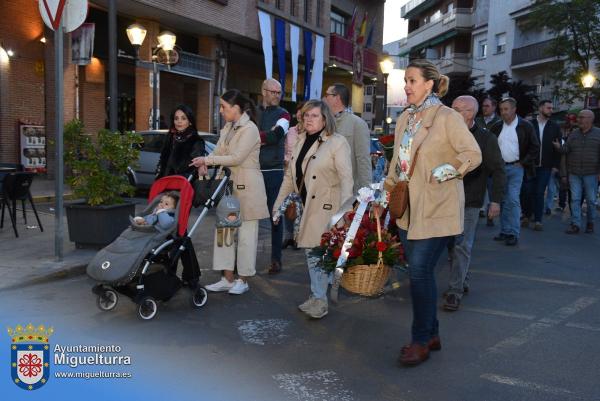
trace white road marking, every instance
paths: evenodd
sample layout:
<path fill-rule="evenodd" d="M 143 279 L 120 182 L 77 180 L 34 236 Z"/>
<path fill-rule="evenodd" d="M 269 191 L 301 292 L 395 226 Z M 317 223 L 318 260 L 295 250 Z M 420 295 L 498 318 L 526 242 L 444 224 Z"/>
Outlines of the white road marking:
<path fill-rule="evenodd" d="M 596 331 L 600 332 L 600 327 L 593 326 L 585 323 L 567 323 L 565 326 L 569 327 L 574 328 L 582 329 L 592 331 Z"/>
<path fill-rule="evenodd" d="M 586 297 L 581 297 L 572 303 L 559 309 L 551 315 L 531 324 L 514 335 L 503 340 L 488 349 L 487 352 L 492 353 L 502 352 L 525 344 L 536 337 L 549 328 L 555 326 L 584 309 L 597 302 L 598 298 Z"/>
<path fill-rule="evenodd" d="M 475 273 L 491 275 L 502 277 L 522 279 L 532 281 L 553 284 L 563 285 L 568 286 L 588 288 L 595 288 L 595 286 L 584 283 L 551 279 L 521 275 L 491 271 L 472 269 L 471 271 Z"/>
<path fill-rule="evenodd" d="M 497 316 L 507 317 L 524 320 L 534 320 L 535 316 L 533 315 L 521 314 L 505 311 L 489 309 L 473 307 L 469 307 L 465 306 L 465 307 L 461 308 L 466 311 Z"/>
<path fill-rule="evenodd" d="M 244 342 L 257 345 L 274 344 L 282 344 L 290 335 L 285 332 L 291 322 L 283 319 L 268 319 L 264 320 L 243 320 L 237 322 L 239 332 Z"/>
<path fill-rule="evenodd" d="M 567 395 L 573 397 L 574 393 L 569 390 L 557 387 L 549 386 L 532 382 L 529 382 L 516 378 L 507 377 L 494 374 L 487 373 L 481 375 L 480 378 L 488 380 L 492 382 L 502 384 L 523 388 L 529 390 L 539 391 L 555 395 Z"/>
<path fill-rule="evenodd" d="M 328 370 L 320 370 L 322 371 L 305 372 L 294 374 L 287 373 L 274 375 L 273 378 L 278 384 L 280 388 L 301 401 L 319 401 L 323 400 L 334 401 L 352 401 L 355 399 L 351 391 L 344 388 L 342 381 L 334 371 Z"/>

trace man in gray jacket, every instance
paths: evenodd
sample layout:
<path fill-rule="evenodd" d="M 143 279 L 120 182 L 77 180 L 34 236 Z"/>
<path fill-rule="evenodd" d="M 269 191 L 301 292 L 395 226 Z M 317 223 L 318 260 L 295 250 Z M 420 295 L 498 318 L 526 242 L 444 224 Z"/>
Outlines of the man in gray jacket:
<path fill-rule="evenodd" d="M 372 168 L 370 154 L 370 132 L 368 126 L 365 121 L 347 110 L 350 98 L 350 94 L 348 89 L 344 84 L 337 83 L 327 88 L 323 101 L 327 103 L 335 117 L 336 121 L 336 132 L 345 137 L 350 146 L 354 182 L 353 193 L 356 194 L 360 188 L 367 186 L 368 187 L 372 179 Z"/>
<path fill-rule="evenodd" d="M 562 168 L 561 175 L 561 180 L 566 183 L 567 177 L 571 193 L 570 207 L 572 216 L 570 226 L 566 232 L 568 234 L 577 234 L 581 231 L 582 219 L 582 212 L 581 207 L 584 190 L 587 207 L 587 223 L 585 233 L 594 233 L 594 221 L 596 214 L 596 202 L 598 187 L 598 176 L 600 172 L 600 129 L 593 126 L 594 114 L 590 109 L 579 112 L 577 122 L 579 127 L 569 135 L 565 144 L 561 146 L 557 139 L 553 143 L 554 147 L 560 151 L 566 158 L 566 171 Z"/>

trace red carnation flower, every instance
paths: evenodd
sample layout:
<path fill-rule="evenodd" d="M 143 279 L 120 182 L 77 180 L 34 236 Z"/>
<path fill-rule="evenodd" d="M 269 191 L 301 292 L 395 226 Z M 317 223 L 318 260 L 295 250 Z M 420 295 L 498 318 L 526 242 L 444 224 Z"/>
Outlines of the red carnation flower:
<path fill-rule="evenodd" d="M 376 244 L 376 247 L 379 252 L 384 252 L 387 248 L 387 244 L 385 242 L 381 242 L 379 240 Z"/>
<path fill-rule="evenodd" d="M 383 145 L 388 146 L 393 144 L 394 143 L 395 135 L 393 134 L 389 134 L 391 135 L 386 135 L 382 136 L 379 138 L 379 142 Z"/>

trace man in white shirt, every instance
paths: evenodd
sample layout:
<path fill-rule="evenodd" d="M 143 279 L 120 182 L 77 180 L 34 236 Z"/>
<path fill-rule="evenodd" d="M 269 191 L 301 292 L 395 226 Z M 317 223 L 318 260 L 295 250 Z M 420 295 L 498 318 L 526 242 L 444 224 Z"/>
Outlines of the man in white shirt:
<path fill-rule="evenodd" d="M 505 195 L 501 207 L 501 233 L 493 239 L 499 241 L 504 241 L 506 245 L 513 246 L 518 243 L 520 232 L 520 219 L 521 213 L 520 194 L 524 176 L 533 177 L 535 173 L 535 168 L 539 154 L 539 141 L 531 124 L 516 115 L 516 100 L 512 98 L 505 98 L 500 103 L 500 113 L 503 123 L 492 127 L 492 131 L 498 136 L 498 142 L 505 165 L 506 181 Z"/>

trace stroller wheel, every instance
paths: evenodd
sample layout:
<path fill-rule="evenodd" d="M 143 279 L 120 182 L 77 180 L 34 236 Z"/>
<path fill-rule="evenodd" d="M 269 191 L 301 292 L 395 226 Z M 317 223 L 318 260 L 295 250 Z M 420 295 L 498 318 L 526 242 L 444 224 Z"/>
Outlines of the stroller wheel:
<path fill-rule="evenodd" d="M 196 308 L 200 308 L 204 306 L 206 304 L 208 296 L 206 289 L 202 287 L 198 287 L 193 291 L 191 299 L 192 306 Z"/>
<path fill-rule="evenodd" d="M 138 314 L 141 319 L 146 320 L 151 320 L 156 316 L 158 309 L 157 303 L 152 297 L 146 296 L 141 301 L 138 308 Z"/>
<path fill-rule="evenodd" d="M 97 305 L 100 310 L 105 311 L 109 311 L 115 308 L 118 302 L 118 296 L 115 290 L 110 289 L 106 289 L 98 295 L 97 300 Z"/>

